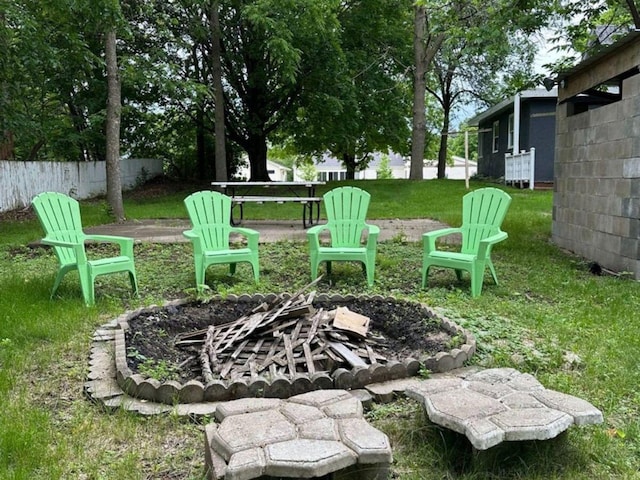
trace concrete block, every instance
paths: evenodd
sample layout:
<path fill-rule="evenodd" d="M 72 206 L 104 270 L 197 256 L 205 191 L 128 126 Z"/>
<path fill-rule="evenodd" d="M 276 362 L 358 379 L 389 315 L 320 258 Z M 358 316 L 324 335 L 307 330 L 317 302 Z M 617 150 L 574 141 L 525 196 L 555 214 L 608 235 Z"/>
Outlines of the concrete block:
<path fill-rule="evenodd" d="M 639 217 L 633 218 L 630 219 L 629 230 L 629 238 L 634 239 L 640 239 L 640 215 Z M 640 259 L 640 255 L 639 254 L 638 259 Z"/>
<path fill-rule="evenodd" d="M 638 259 L 640 254 L 640 241 L 636 238 L 623 238 L 621 241 L 621 247 L 620 254 L 624 257 L 634 260 Z"/>
<path fill-rule="evenodd" d="M 631 227 L 629 219 L 618 216 L 612 216 L 612 229 L 611 234 L 619 236 L 623 238 L 626 238 L 630 236 L 630 227 Z"/>
<path fill-rule="evenodd" d="M 639 179 L 640 177 L 640 157 L 634 157 L 632 158 L 628 158 L 624 160 L 623 170 L 622 177 L 626 178 L 630 178 Z"/>
<path fill-rule="evenodd" d="M 640 218 L 640 199 L 636 198 L 624 198 L 621 200 L 621 204 L 622 216 L 629 218 Z"/>

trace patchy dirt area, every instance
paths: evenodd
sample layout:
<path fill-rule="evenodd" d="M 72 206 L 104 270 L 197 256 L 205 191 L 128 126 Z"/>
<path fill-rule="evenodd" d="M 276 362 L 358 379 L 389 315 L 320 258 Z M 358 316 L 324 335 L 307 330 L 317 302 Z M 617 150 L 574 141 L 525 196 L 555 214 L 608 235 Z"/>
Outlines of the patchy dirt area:
<path fill-rule="evenodd" d="M 144 313 L 130 320 L 126 339 L 128 364 L 133 372 L 149 376 L 166 376 L 160 380 L 172 379 L 184 382 L 194 379 L 202 381 L 199 359 L 200 347 L 175 347 L 175 339 L 178 334 L 205 329 L 210 325 L 218 325 L 235 320 L 249 313 L 259 303 L 227 301 L 205 303 L 192 303 L 175 307 L 171 306 L 154 313 Z M 430 312 L 417 303 L 379 299 L 356 299 L 337 302 L 314 302 L 314 307 L 331 310 L 339 306 L 344 306 L 371 319 L 371 333 L 386 338 L 385 347 L 379 352 L 390 360 L 403 360 L 410 357 L 416 359 L 452 349 L 457 340 L 441 327 L 439 319 L 431 316 Z"/>

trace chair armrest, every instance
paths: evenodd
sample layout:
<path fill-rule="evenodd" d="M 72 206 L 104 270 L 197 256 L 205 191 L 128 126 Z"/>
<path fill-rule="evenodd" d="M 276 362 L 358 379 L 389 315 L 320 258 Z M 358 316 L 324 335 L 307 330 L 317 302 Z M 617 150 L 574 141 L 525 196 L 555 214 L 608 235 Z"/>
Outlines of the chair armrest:
<path fill-rule="evenodd" d="M 194 253 L 199 254 L 203 254 L 204 250 L 200 234 L 193 230 L 187 230 L 183 232 L 183 236 L 190 240 L 192 242 L 194 249 Z"/>
<path fill-rule="evenodd" d="M 508 238 L 508 234 L 502 231 L 498 233 L 484 239 L 480 241 L 478 253 L 478 258 L 485 258 L 490 251 L 491 246 L 495 244 Z"/>
<path fill-rule="evenodd" d="M 84 240 L 89 240 L 99 242 L 111 243 L 115 243 L 119 245 L 120 249 L 120 255 L 130 257 L 128 258 L 133 258 L 133 245 L 134 241 L 133 238 L 127 237 L 108 235 L 97 235 L 86 235 Z"/>
<path fill-rule="evenodd" d="M 77 261 L 79 265 L 87 264 L 87 258 L 83 242 L 71 242 L 53 239 L 44 237 L 41 241 L 42 244 L 49 245 L 55 247 L 69 248 L 74 250 L 75 255 Z"/>
<path fill-rule="evenodd" d="M 42 244 L 59 247 L 74 248 L 78 246 L 82 246 L 82 243 L 78 242 L 71 242 L 58 240 L 45 237 L 41 241 Z"/>
<path fill-rule="evenodd" d="M 443 228 L 445 229 L 434 230 L 436 231 L 427 232 L 422 235 L 423 239 L 424 247 L 424 252 L 427 254 L 432 251 L 437 250 L 436 245 L 436 240 L 441 237 L 457 233 L 461 233 L 461 228 Z"/>
<path fill-rule="evenodd" d="M 367 247 L 374 247 L 377 242 L 378 237 L 380 232 L 380 228 L 376 225 L 366 224 L 365 222 L 365 227 L 368 231 L 367 242 Z"/>
<path fill-rule="evenodd" d="M 321 225 L 317 225 L 310 228 L 306 231 L 308 240 L 310 244 L 310 247 L 316 249 L 316 250 L 320 248 L 320 244 L 319 237 L 320 233 L 325 230 L 329 230 L 329 227 L 325 224 Z"/>
<path fill-rule="evenodd" d="M 247 240 L 248 246 L 251 250 L 255 250 L 258 248 L 259 238 L 259 232 L 255 230 L 249 228 L 241 227 L 232 227 L 230 230 L 231 233 L 237 233 L 244 236 Z"/>

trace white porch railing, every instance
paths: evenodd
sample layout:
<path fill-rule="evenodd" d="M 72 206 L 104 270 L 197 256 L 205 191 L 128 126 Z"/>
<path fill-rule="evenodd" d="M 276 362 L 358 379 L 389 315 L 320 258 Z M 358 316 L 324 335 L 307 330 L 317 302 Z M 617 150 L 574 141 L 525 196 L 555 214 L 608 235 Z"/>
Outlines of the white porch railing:
<path fill-rule="evenodd" d="M 529 152 L 523 151 L 513 154 L 505 153 L 505 184 L 509 184 L 520 183 L 521 188 L 523 183 L 528 183 L 530 190 L 534 189 L 535 155 L 535 149 L 533 146 Z"/>

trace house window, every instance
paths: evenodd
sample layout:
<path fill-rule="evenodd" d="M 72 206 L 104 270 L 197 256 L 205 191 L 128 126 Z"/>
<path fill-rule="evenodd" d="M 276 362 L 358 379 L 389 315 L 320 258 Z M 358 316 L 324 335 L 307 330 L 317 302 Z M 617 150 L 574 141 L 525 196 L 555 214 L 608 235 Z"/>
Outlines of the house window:
<path fill-rule="evenodd" d="M 483 153 L 484 141 L 485 133 L 479 131 L 478 136 L 478 158 L 483 158 Z"/>
<path fill-rule="evenodd" d="M 319 180 L 322 181 L 328 181 L 345 180 L 346 178 L 346 171 L 326 171 L 322 172 L 319 172 Z"/>
<path fill-rule="evenodd" d="M 493 153 L 495 153 L 499 151 L 499 121 L 497 120 L 493 123 L 492 136 L 492 149 Z"/>
<path fill-rule="evenodd" d="M 510 114 L 508 118 L 508 143 L 507 147 L 508 149 L 512 149 L 514 145 L 514 114 Z"/>

